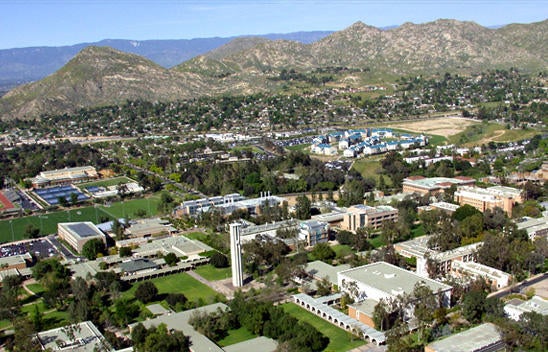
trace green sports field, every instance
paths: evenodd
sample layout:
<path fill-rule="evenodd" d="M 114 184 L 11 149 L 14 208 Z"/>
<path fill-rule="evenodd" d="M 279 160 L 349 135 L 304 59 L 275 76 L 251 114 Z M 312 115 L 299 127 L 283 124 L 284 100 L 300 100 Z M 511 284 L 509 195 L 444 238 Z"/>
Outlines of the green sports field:
<path fill-rule="evenodd" d="M 138 182 L 134 180 L 125 176 L 119 176 L 121 177 L 116 177 L 103 180 L 85 183 L 81 183 L 77 185 L 76 186 L 82 190 L 88 187 L 96 186 L 97 187 L 107 187 L 120 184 L 121 183 L 127 183 Z"/>
<path fill-rule="evenodd" d="M 135 214 L 138 209 L 144 210 L 148 216 L 154 216 L 158 215 L 157 205 L 160 199 L 159 193 L 147 198 L 141 199 L 128 200 L 105 205 L 100 205 L 74 208 L 66 210 L 47 213 L 40 215 L 29 216 L 0 221 L 0 243 L 4 243 L 27 238 L 26 230 L 27 226 L 32 225 L 40 230 L 40 234 L 51 234 L 57 232 L 57 223 L 63 222 L 90 221 L 94 223 L 99 223 L 104 219 L 111 220 L 117 218 L 136 218 Z"/>

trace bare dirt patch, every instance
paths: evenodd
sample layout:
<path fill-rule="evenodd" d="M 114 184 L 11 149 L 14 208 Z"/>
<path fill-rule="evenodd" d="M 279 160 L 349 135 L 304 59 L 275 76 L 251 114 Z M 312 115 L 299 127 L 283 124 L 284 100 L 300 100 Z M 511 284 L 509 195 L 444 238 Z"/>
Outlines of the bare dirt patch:
<path fill-rule="evenodd" d="M 470 125 L 478 123 L 476 120 L 458 117 L 445 117 L 439 118 L 425 120 L 393 124 L 389 125 L 389 127 L 407 130 L 411 132 L 431 134 L 447 137 L 457 134 L 465 130 Z"/>

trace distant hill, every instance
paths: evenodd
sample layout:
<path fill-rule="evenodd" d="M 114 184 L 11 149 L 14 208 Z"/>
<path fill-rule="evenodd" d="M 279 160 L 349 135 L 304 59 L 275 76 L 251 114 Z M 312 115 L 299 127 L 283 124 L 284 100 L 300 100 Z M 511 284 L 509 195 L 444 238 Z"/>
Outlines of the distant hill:
<path fill-rule="evenodd" d="M 309 44 L 284 39 L 274 40 L 258 37 L 243 37 L 237 38 L 169 69 L 140 56 L 105 47 L 88 47 L 83 50 L 58 71 L 42 80 L 13 89 L 0 99 L 0 118 L 34 118 L 45 112 L 58 113 L 73 111 L 78 108 L 117 103 L 130 99 L 169 100 L 224 94 L 244 94 L 278 90 L 285 84 L 277 79 L 282 69 L 306 73 L 321 68 L 345 67 L 351 70 L 336 77 L 340 83 L 361 82 L 353 73 L 368 71 L 393 77 L 412 74 L 429 74 L 437 72 L 469 73 L 489 69 L 515 67 L 524 70 L 546 70 L 548 66 L 547 44 L 548 40 L 548 20 L 531 24 L 508 25 L 498 29 L 490 29 L 474 23 L 443 19 L 423 24 L 407 23 L 393 29 L 383 30 L 358 22 L 341 31 L 333 33 Z"/>
<path fill-rule="evenodd" d="M 48 47 L 31 47 L 0 50 L 0 86 L 18 84 L 36 80 L 43 78 L 59 69 L 84 48 L 90 46 L 108 46 L 121 51 L 142 56 L 166 68 L 172 67 L 199 55 L 204 54 L 229 42 L 239 37 L 215 37 L 213 38 L 205 38 L 174 40 L 146 40 L 140 41 L 134 40 L 108 39 L 92 43 L 82 43 L 70 46 Z M 298 32 L 283 34 L 268 34 L 256 36 L 272 40 L 283 39 L 297 41 L 303 43 L 310 43 L 318 40 L 332 33 L 332 31 L 312 31 L 310 32 Z"/>

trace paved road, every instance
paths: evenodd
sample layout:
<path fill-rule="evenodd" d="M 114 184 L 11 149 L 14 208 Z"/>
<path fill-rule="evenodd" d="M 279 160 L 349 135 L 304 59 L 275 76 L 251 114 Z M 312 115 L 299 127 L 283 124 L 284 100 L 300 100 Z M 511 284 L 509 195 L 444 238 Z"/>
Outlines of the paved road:
<path fill-rule="evenodd" d="M 62 244 L 53 236 L 47 236 L 47 240 L 57 249 L 57 251 L 61 253 L 65 259 L 69 260 L 78 258 L 75 255 Z"/>
<path fill-rule="evenodd" d="M 544 294 L 548 291 L 546 281 L 548 281 L 548 273 L 542 273 L 533 277 L 500 290 L 492 293 L 487 296 L 488 298 L 495 297 L 501 298 L 512 293 L 519 292 L 525 292 L 529 287 L 538 285 L 542 290 Z"/>

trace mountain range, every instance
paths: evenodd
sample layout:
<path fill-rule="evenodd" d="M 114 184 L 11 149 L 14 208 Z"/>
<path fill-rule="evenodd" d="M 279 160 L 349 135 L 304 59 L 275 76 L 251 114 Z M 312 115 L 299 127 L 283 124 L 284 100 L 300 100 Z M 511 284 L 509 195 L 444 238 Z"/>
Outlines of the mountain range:
<path fill-rule="evenodd" d="M 89 46 L 107 46 L 128 53 L 136 54 L 147 58 L 165 68 L 169 68 L 219 47 L 239 37 L 215 37 L 211 38 L 203 38 L 172 40 L 141 40 L 108 39 L 97 42 L 76 44 L 69 46 L 47 47 L 33 47 L 6 49 L 0 50 L 0 85 L 24 83 L 41 79 L 58 70 L 83 49 Z M 332 31 L 312 31 L 308 32 L 297 32 L 282 34 L 268 34 L 256 36 L 272 40 L 291 40 L 306 44 L 314 42 L 332 33 Z"/>
<path fill-rule="evenodd" d="M 274 40 L 263 37 L 243 37 L 235 38 L 202 54 L 168 68 L 173 62 L 164 61 L 164 66 L 144 57 L 103 46 L 87 46 L 58 71 L 41 80 L 15 88 L 0 99 L 0 118 L 34 118 L 43 113 L 61 113 L 73 111 L 78 108 L 117 103 L 128 99 L 169 100 L 190 98 L 204 95 L 243 94 L 280 89 L 284 83 L 275 79 L 283 69 L 306 73 L 322 68 L 343 67 L 352 69 L 348 73 L 337 76 L 334 83 L 363 82 L 363 78 L 353 72 L 365 72 L 394 78 L 403 75 L 451 72 L 468 73 L 489 69 L 514 67 L 524 70 L 547 70 L 548 20 L 529 24 L 513 24 L 494 29 L 483 27 L 475 23 L 452 20 L 438 20 L 423 24 L 406 23 L 395 28 L 384 30 L 358 22 L 343 30 L 329 34 L 317 31 L 318 39 L 309 42 L 281 39 Z"/>

